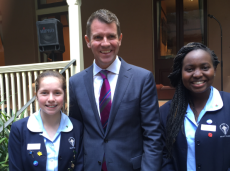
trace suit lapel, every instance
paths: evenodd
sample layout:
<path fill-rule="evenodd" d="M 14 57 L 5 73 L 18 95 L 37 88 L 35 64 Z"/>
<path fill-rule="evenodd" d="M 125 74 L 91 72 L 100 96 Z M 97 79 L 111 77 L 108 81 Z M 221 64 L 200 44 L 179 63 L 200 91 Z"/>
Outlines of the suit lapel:
<path fill-rule="evenodd" d="M 130 68 L 128 64 L 123 60 L 121 58 L 121 65 L 118 78 L 116 87 L 113 100 L 109 118 L 108 123 L 107 129 L 106 130 L 105 137 L 106 137 L 108 133 L 112 126 L 113 122 L 118 110 L 121 103 L 123 97 L 126 91 L 129 84 L 130 80 L 132 76 L 132 74 L 128 71 Z"/>
<path fill-rule="evenodd" d="M 84 76 L 84 81 L 85 85 L 88 95 L 93 111 L 99 128 L 101 131 L 103 135 L 104 133 L 104 131 L 100 120 L 98 111 L 95 100 L 94 91 L 93 74 L 93 65 L 92 65 L 84 71 L 86 71 L 86 74 Z"/>

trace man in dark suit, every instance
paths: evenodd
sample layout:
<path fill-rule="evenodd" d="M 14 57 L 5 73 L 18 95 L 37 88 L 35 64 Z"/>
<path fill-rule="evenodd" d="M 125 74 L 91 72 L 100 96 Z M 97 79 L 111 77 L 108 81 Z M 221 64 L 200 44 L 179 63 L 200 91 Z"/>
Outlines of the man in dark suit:
<path fill-rule="evenodd" d="M 132 171 L 136 170 L 149 171 L 160 171 L 162 156 L 161 132 L 159 124 L 159 115 L 158 102 L 155 83 L 151 72 L 139 67 L 128 64 L 122 58 L 117 56 L 121 44 L 122 36 L 120 29 L 120 24 L 115 14 L 105 9 L 94 12 L 87 21 L 87 28 L 85 38 L 88 47 L 92 50 L 94 57 L 93 65 L 81 72 L 71 77 L 69 86 L 70 92 L 70 116 L 77 119 L 83 123 L 84 127 L 84 171 Z"/>

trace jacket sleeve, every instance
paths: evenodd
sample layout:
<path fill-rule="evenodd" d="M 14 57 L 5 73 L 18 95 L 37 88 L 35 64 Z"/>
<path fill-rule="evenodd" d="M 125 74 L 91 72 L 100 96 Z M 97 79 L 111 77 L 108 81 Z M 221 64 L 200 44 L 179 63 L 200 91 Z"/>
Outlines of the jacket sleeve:
<path fill-rule="evenodd" d="M 76 92 L 74 90 L 74 86 L 75 86 L 73 82 L 74 81 L 70 79 L 69 84 L 69 100 L 70 98 L 69 107 L 69 116 L 80 121 L 83 125 L 81 113 L 79 108 L 78 106 L 78 102 L 76 98 Z"/>
<path fill-rule="evenodd" d="M 164 106 L 160 107 L 160 117 L 162 132 L 162 140 L 164 148 L 163 149 L 163 158 L 161 171 L 176 171 L 174 167 L 172 158 L 168 158 L 168 151 L 166 147 L 166 128 L 167 116 L 170 108 L 170 104 L 168 103 L 167 102 Z"/>
<path fill-rule="evenodd" d="M 21 158 L 22 152 L 21 153 L 22 140 L 21 142 L 22 137 L 21 133 L 15 123 L 13 123 L 11 127 L 11 131 L 10 132 L 8 148 L 9 156 L 9 170 L 12 171 L 22 171 L 24 170 L 23 166 L 22 157 Z"/>
<path fill-rule="evenodd" d="M 155 83 L 154 78 L 151 72 L 149 72 L 146 76 L 143 87 L 141 97 L 140 105 L 141 121 L 143 136 L 143 147 L 144 153 L 143 151 L 141 166 L 141 170 L 148 171 L 160 171 L 162 160 L 162 148 L 163 148 L 161 140 L 161 133 L 160 120 L 158 102 L 156 87 Z"/>

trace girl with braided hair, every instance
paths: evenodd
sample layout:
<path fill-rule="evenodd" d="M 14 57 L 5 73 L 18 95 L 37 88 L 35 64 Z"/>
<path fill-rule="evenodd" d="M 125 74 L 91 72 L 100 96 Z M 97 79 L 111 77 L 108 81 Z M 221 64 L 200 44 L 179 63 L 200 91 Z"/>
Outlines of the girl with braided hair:
<path fill-rule="evenodd" d="M 230 121 L 230 106 L 228 105 L 230 101 L 230 93 L 220 92 L 212 86 L 216 71 L 217 66 L 219 62 L 217 57 L 214 52 L 204 45 L 200 43 L 192 42 L 181 48 L 174 60 L 173 69 L 172 73 L 168 76 L 172 85 L 176 90 L 173 99 L 160 107 L 161 118 L 161 122 L 164 132 L 163 131 L 164 149 L 162 171 L 230 171 L 230 133 L 229 129 Z"/>

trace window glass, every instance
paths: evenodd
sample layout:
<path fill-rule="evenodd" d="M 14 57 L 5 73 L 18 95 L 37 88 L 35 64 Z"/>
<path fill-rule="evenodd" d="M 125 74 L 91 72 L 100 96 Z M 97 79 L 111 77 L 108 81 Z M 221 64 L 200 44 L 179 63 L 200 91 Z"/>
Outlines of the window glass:
<path fill-rule="evenodd" d="M 174 57 L 176 53 L 176 9 L 176 0 L 165 0 L 160 2 L 158 9 L 159 10 L 159 14 L 158 21 L 159 21 L 158 28 L 158 37 L 159 39 L 158 44 L 160 48 L 160 54 L 158 57 L 158 58 L 163 59 L 175 58 Z"/>
<path fill-rule="evenodd" d="M 177 0 L 178 2 L 175 0 L 162 0 L 159 2 L 158 0 L 157 9 L 157 44 L 159 52 L 158 59 L 167 59 L 174 58 L 178 50 L 182 47 L 177 47 L 177 45 L 184 45 L 190 42 L 197 42 L 204 43 L 204 19 L 203 4 L 203 0 Z M 183 9 L 176 9 L 176 3 L 183 4 Z M 183 16 L 183 21 L 177 21 L 180 17 L 181 11 Z M 177 35 L 179 27 L 182 27 L 184 30 L 178 33 L 182 35 Z M 178 40 L 178 37 L 182 37 L 182 40 Z"/>
<path fill-rule="evenodd" d="M 183 19 L 184 37 L 184 45 L 185 45 L 190 42 L 197 42 L 204 43 L 204 38 L 203 34 L 204 30 L 203 13 L 203 1 L 201 0 L 184 0 L 183 3 Z"/>
<path fill-rule="evenodd" d="M 158 99 L 164 100 L 173 98 L 174 90 L 171 86 L 168 76 L 172 71 L 173 61 L 179 49 L 184 45 L 190 42 L 200 42 L 205 44 L 206 40 L 206 36 L 203 31 L 206 30 L 206 18 L 204 12 L 204 10 L 206 14 L 206 8 L 207 0 L 155 0 L 153 15 L 154 13 L 154 34 L 155 32 L 154 39 L 155 58 L 154 56 L 155 64 L 155 78 L 157 86 Z"/>

